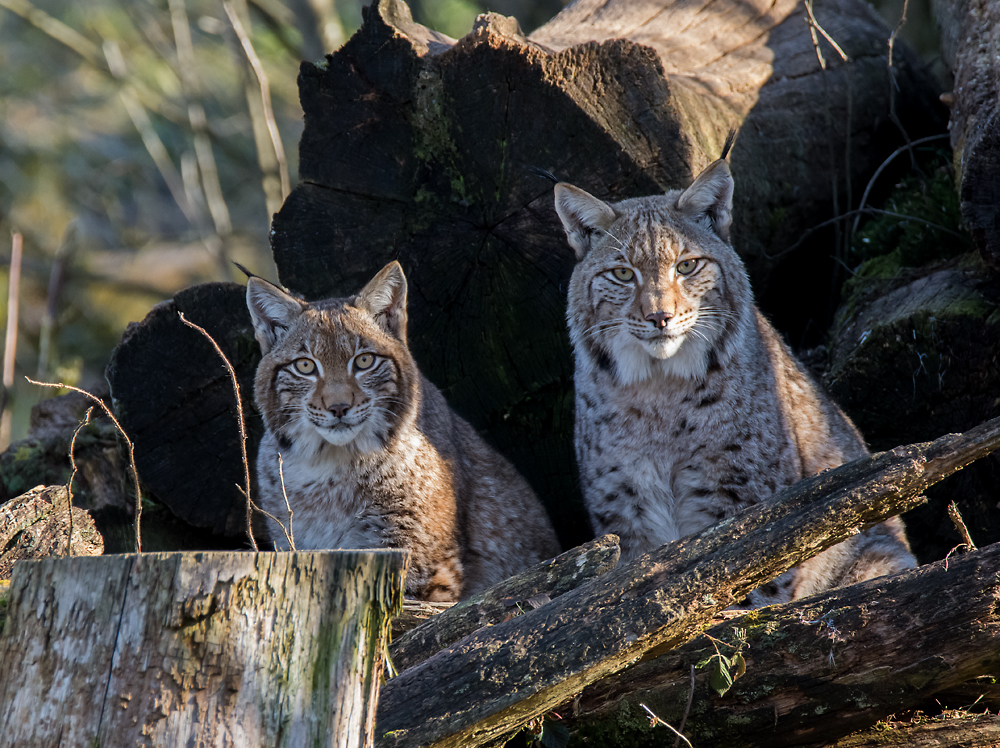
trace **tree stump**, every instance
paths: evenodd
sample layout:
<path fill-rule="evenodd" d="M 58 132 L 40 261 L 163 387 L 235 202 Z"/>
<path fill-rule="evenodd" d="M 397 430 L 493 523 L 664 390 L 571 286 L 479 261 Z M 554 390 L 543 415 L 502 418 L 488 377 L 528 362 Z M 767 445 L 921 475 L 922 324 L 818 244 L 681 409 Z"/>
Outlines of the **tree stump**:
<path fill-rule="evenodd" d="M 87 745 L 120 746 L 226 745 L 235 746 L 370 745 L 390 616 L 401 606 L 407 554 L 399 551 L 343 551 L 269 554 L 233 553 L 152 554 L 45 560 L 19 563 L 15 568 L 0 653 L 4 668 L 0 699 L 4 741 L 17 746 Z"/>
<path fill-rule="evenodd" d="M 984 259 L 994 272 L 1000 273 L 1000 6 L 990 0 L 934 0 L 935 17 L 941 28 L 943 57 L 954 75 L 954 89 L 950 95 L 952 108 L 949 126 L 963 219 Z"/>
<path fill-rule="evenodd" d="M 539 166 L 608 200 L 634 197 L 684 185 L 718 155 L 730 126 L 742 127 L 731 158 L 736 184 L 734 235 L 759 291 L 766 294 L 775 255 L 846 200 L 903 137 L 889 121 L 888 30 L 866 3 L 844 0 L 819 4 L 819 20 L 852 60 L 844 64 L 825 40 L 819 43 L 828 69 L 821 70 L 800 3 L 726 0 L 693 6 L 679 0 L 576 2 L 528 38 L 513 20 L 490 14 L 480 17 L 473 32 L 457 42 L 414 23 L 402 0 L 378 0 L 367 9 L 362 29 L 323 64 L 303 63 L 298 80 L 306 122 L 299 150 L 301 180 L 273 221 L 272 247 L 282 283 L 308 298 L 351 295 L 390 259 L 399 259 L 408 275 L 411 346 L 423 371 L 472 425 L 485 432 L 531 482 L 552 513 L 564 545 L 576 545 L 590 535 L 577 491 L 572 456 L 572 368 L 565 326 L 565 289 L 574 261 L 553 208 L 551 184 L 530 171 Z M 778 280 L 774 288 L 788 300 L 783 319 L 801 325 L 829 302 L 828 246 L 815 242 L 782 271 L 797 274 L 793 284 Z M 935 92 L 910 54 L 896 47 L 897 111 L 913 130 L 941 128 Z"/>

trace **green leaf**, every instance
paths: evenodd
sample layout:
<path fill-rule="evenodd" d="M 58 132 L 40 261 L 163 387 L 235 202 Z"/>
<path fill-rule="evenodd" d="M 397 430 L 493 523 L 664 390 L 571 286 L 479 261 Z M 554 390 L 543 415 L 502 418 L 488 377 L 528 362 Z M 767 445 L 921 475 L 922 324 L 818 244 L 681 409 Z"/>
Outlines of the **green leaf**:
<path fill-rule="evenodd" d="M 734 679 L 729 669 L 729 663 L 727 658 L 720 656 L 717 663 L 714 668 L 710 678 L 710 686 L 722 697 L 733 685 Z"/>
<path fill-rule="evenodd" d="M 564 724 L 546 718 L 539 739 L 544 748 L 563 748 L 568 744 L 570 737 L 570 731 Z"/>

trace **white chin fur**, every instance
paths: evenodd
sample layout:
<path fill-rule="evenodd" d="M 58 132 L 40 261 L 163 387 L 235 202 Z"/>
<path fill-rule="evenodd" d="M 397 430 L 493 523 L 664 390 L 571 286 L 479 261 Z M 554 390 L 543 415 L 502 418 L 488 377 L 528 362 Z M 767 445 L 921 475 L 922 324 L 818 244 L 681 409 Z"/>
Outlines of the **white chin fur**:
<path fill-rule="evenodd" d="M 686 339 L 683 335 L 673 337 L 662 337 L 651 340 L 641 340 L 641 345 L 653 358 L 660 359 L 666 359 L 676 354 Z"/>
<path fill-rule="evenodd" d="M 347 428 L 339 428 L 333 429 L 320 427 L 316 427 L 317 432 L 329 443 L 336 446 L 344 446 L 355 440 L 363 426 L 359 425 Z"/>
<path fill-rule="evenodd" d="M 615 370 L 618 380 L 625 385 L 641 382 L 657 376 L 671 376 L 686 379 L 702 379 L 707 371 L 707 356 L 710 344 L 701 338 L 694 336 L 681 336 L 653 341 L 642 341 L 623 331 L 611 339 L 611 357 L 615 364 Z"/>

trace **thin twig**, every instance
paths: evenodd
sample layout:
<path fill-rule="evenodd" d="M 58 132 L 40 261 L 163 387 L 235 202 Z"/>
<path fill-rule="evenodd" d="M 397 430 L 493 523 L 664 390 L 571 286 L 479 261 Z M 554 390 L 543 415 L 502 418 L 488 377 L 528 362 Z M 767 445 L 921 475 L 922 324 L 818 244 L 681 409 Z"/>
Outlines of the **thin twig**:
<path fill-rule="evenodd" d="M 911 161 L 911 167 L 915 170 L 919 170 L 913 150 L 913 144 L 896 111 L 896 94 L 898 87 L 895 75 L 894 60 L 894 45 L 897 36 L 907 19 L 908 4 L 909 0 L 903 0 L 903 6 L 900 19 L 889 38 L 888 43 L 889 104 L 889 114 L 890 118 L 900 131 L 907 145 Z"/>
<path fill-rule="evenodd" d="M 966 546 L 968 551 L 973 551 L 977 550 L 977 546 L 973 541 L 955 502 L 953 500 L 947 507 L 948 515 Z"/>
<path fill-rule="evenodd" d="M 83 395 L 93 401 L 105 412 L 124 439 L 127 446 L 130 465 L 136 492 L 135 509 L 135 545 L 136 553 L 141 553 L 140 517 L 141 513 L 141 493 L 137 471 L 134 458 L 134 445 L 112 412 L 104 402 L 95 395 L 80 388 L 62 383 L 50 383 L 38 381 L 25 377 L 28 382 L 34 385 L 59 389 L 67 389 Z"/>
<path fill-rule="evenodd" d="M 288 514 L 288 529 L 286 535 L 288 538 L 291 551 L 296 551 L 294 540 L 293 525 L 293 512 L 291 508 L 287 494 L 283 473 L 283 460 L 279 451 L 278 459 L 279 478 L 283 496 Z"/>
<path fill-rule="evenodd" d="M 890 155 L 876 170 L 869 181 L 863 194 L 859 206 L 859 210 L 864 208 L 868 198 L 869 194 L 877 179 L 888 165 L 900 154 L 926 142 L 948 138 L 950 138 L 949 134 L 945 133 L 921 138 L 899 148 Z M 858 214 L 852 226 L 851 234 L 856 233 L 860 220 L 860 214 Z"/>
<path fill-rule="evenodd" d="M 181 321 L 187 326 L 199 332 L 209 341 L 222 360 L 230 376 L 236 400 L 236 406 L 240 439 L 241 453 L 245 474 L 246 522 L 247 534 L 254 551 L 258 551 L 258 547 L 253 535 L 252 526 L 252 517 L 250 489 L 250 472 L 246 449 L 246 442 L 247 438 L 243 413 L 241 395 L 238 380 L 234 369 L 228 359 L 214 339 L 205 329 L 190 321 L 184 316 L 183 312 L 178 312 Z"/>
<path fill-rule="evenodd" d="M 836 51 L 845 63 L 849 61 L 849 57 L 832 37 L 823 28 L 816 19 L 813 9 L 813 0 L 807 0 L 805 7 L 808 15 L 807 22 L 809 24 L 811 31 L 814 29 L 819 32 Z M 821 65 L 824 69 L 826 67 L 818 48 L 818 40 L 813 32 L 813 42 L 816 47 L 817 54 L 821 59 Z"/>
<path fill-rule="evenodd" d="M 872 208 L 859 208 L 844 213 L 822 222 L 807 230 L 795 243 L 774 255 L 764 252 L 764 256 L 770 259 L 777 259 L 797 249 L 809 235 L 825 227 L 860 213 L 879 215 L 885 215 L 909 221 L 914 221 L 956 237 L 963 237 L 962 234 L 935 223 L 916 217 L 884 210 Z"/>
<path fill-rule="evenodd" d="M 695 672 L 696 666 L 692 663 L 690 672 L 691 674 L 691 684 L 684 713 L 678 732 L 682 734 L 693 703 L 694 694 L 696 682 L 695 677 Z M 680 740 L 683 735 L 680 735 L 675 739 L 674 748 L 679 748 Z"/>
<path fill-rule="evenodd" d="M 73 524 L 73 506 L 72 501 L 73 497 L 72 484 L 77 472 L 77 467 L 74 454 L 75 448 L 75 443 L 79 434 L 90 422 L 93 406 L 86 410 L 85 417 L 75 430 L 72 437 L 69 449 L 69 457 L 71 465 L 71 472 L 66 485 L 67 493 L 67 504 L 69 519 L 69 535 L 67 551 L 69 557 L 73 556 L 72 538 L 74 529 Z"/>
<path fill-rule="evenodd" d="M 291 549 L 295 550 L 292 540 L 293 540 L 284 524 L 274 515 L 261 507 L 251 500 L 249 500 L 249 504 L 252 510 L 261 514 L 275 522 L 280 527 L 288 542 Z M 238 491 L 246 498 L 246 494 L 243 488 L 237 484 L 234 484 Z"/>
<path fill-rule="evenodd" d="M 10 264 L 8 290 L 8 303 L 2 378 L 3 391 L 0 403 L 0 411 L 3 415 L 2 419 L 3 423 L 9 422 L 6 406 L 7 406 L 9 393 L 13 386 L 19 320 L 18 319 L 20 282 L 22 259 L 23 238 L 20 233 L 15 232 L 12 236 L 12 248 Z"/>
<path fill-rule="evenodd" d="M 659 718 L 647 705 L 640 703 L 640 706 L 650 715 L 651 721 L 651 726 L 656 726 L 657 724 L 661 724 L 671 730 L 691 748 L 693 747 L 689 740 L 684 736 L 678 730 L 674 728 L 668 723 Z"/>
<path fill-rule="evenodd" d="M 229 0 L 224 0 L 223 6 L 239 39 L 248 60 L 258 79 L 266 122 L 276 157 L 279 165 L 282 195 L 282 200 L 286 199 L 290 191 L 290 182 L 286 158 L 283 146 L 277 126 L 272 105 L 268 79 L 262 64 L 253 47 L 250 39 L 242 23 Z"/>

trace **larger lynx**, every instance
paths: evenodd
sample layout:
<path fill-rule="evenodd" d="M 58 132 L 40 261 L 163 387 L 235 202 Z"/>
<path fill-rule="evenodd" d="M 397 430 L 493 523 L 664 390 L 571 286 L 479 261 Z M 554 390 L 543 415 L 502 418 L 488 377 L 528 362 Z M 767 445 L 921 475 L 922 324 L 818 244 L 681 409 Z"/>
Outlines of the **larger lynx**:
<path fill-rule="evenodd" d="M 813 382 L 755 306 L 745 268 L 729 242 L 733 180 L 724 156 L 701 173 L 687 190 L 608 204 L 565 182 L 555 186 L 555 205 L 577 259 L 568 294 L 568 323 L 575 354 L 576 417 L 575 438 L 583 495 L 595 531 L 618 533 L 625 559 L 709 526 L 803 478 L 867 454 L 862 438 L 848 418 Z M 915 566 L 900 522 L 895 517 L 825 551 L 750 595 L 754 605 L 783 601 Z"/>
<path fill-rule="evenodd" d="M 267 427 L 257 458 L 259 500 L 264 510 L 279 518 L 288 517 L 283 488 L 293 511 L 293 536 L 298 549 L 402 547 L 411 552 L 406 594 L 432 600 L 455 600 L 478 591 L 560 551 L 544 510 L 525 481 L 506 460 L 489 447 L 467 423 L 452 412 L 439 391 L 421 375 L 407 347 L 406 280 L 398 262 L 388 264 L 356 297 L 305 303 L 257 277 L 248 280 L 247 301 L 263 356 L 256 374 L 255 399 Z M 278 548 L 288 549 L 284 532 L 271 521 L 268 532 Z M 283 484 L 279 470 L 279 454 L 283 465 Z"/>

